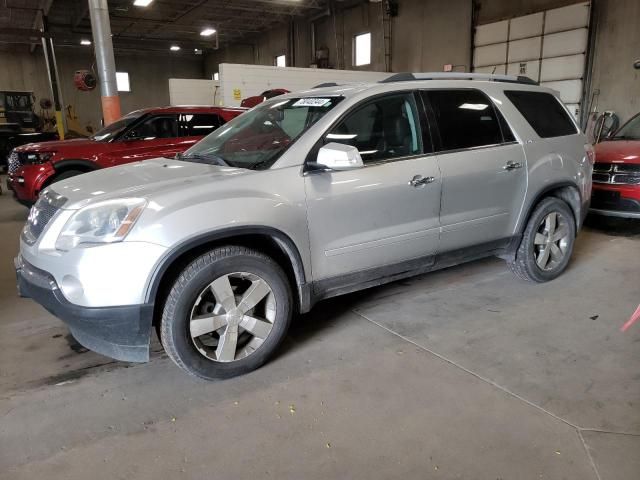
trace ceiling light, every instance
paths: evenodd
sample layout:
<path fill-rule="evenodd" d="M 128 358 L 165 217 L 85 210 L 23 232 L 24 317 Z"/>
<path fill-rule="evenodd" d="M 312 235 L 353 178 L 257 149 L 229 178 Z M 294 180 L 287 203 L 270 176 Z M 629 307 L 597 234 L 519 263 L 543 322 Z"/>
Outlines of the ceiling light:
<path fill-rule="evenodd" d="M 178 51 L 180 50 L 180 46 L 174 45 L 173 44 L 170 48 L 171 51 Z"/>
<path fill-rule="evenodd" d="M 202 50 L 197 48 L 196 49 L 195 47 L 194 52 L 196 55 L 200 55 L 202 54 Z"/>
<path fill-rule="evenodd" d="M 146 7 L 152 3 L 154 1 L 152 0 L 134 0 L 133 5 L 135 6 L 142 7 Z"/>
<path fill-rule="evenodd" d="M 80 42 L 81 46 L 82 45 L 88 46 L 91 45 L 91 41 L 86 39 L 82 39 Z"/>
<path fill-rule="evenodd" d="M 209 36 L 213 35 L 217 31 L 213 28 L 204 28 L 200 33 L 201 36 Z"/>

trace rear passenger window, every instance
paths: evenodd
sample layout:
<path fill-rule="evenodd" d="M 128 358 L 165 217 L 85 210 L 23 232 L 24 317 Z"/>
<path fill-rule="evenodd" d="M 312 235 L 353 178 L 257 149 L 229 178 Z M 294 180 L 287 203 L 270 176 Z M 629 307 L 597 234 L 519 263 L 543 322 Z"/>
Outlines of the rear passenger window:
<path fill-rule="evenodd" d="M 540 138 L 546 138 L 577 134 L 575 125 L 560 102 L 554 95 L 542 92 L 526 91 L 505 91 L 504 93 L 524 117 Z"/>
<path fill-rule="evenodd" d="M 477 90 L 431 90 L 422 92 L 428 99 L 433 110 L 440 135 L 441 151 L 463 149 L 492 145 L 501 144 L 503 139 L 499 117 L 492 103 L 484 94 Z"/>
<path fill-rule="evenodd" d="M 217 114 L 183 114 L 180 116 L 181 136 L 203 136 L 207 135 L 225 123 Z"/>

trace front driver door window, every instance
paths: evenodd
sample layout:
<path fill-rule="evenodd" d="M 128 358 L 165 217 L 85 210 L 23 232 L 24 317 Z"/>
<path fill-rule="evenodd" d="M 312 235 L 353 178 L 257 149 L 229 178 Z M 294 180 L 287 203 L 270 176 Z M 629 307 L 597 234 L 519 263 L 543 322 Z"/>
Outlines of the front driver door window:
<path fill-rule="evenodd" d="M 119 150 L 112 155 L 112 164 L 126 163 L 160 157 L 173 158 L 176 153 L 184 151 L 189 145 L 181 146 L 181 140 L 178 136 L 178 127 L 177 116 L 173 114 L 150 116 L 133 126 L 124 136 L 119 145 Z"/>
<path fill-rule="evenodd" d="M 335 282 L 335 278 L 358 272 L 366 272 L 366 276 L 384 275 L 400 264 L 407 261 L 429 263 L 437 250 L 439 235 L 440 177 L 436 159 L 433 155 L 428 134 L 423 135 L 421 120 L 423 116 L 413 92 L 381 96 L 357 106 L 326 134 L 324 141 L 346 143 L 357 147 L 365 163 L 364 169 L 336 172 L 311 172 L 305 177 L 314 279 L 322 290 Z M 414 177 L 428 179 L 415 187 L 410 183 Z"/>

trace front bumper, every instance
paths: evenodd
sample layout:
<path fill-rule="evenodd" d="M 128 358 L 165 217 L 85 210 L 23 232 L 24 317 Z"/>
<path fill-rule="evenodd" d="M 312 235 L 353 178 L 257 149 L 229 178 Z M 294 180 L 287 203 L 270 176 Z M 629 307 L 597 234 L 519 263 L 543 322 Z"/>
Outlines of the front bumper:
<path fill-rule="evenodd" d="M 149 346 L 153 313 L 153 304 L 101 307 L 85 307 L 72 304 L 65 298 L 52 275 L 29 264 L 19 256 L 14 260 L 20 296 L 31 298 L 65 323 L 76 340 L 85 347 L 103 355 L 119 360 L 133 362 L 145 362 L 149 360 Z"/>
<path fill-rule="evenodd" d="M 635 218 L 640 219 L 640 186 L 610 186 L 608 185 L 604 186 L 598 185 L 593 191 L 591 203 L 590 213 L 621 218 Z"/>

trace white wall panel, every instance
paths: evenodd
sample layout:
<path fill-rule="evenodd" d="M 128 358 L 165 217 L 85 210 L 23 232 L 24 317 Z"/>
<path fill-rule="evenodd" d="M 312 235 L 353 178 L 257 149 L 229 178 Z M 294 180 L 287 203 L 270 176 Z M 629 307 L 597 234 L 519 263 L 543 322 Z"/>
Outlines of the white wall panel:
<path fill-rule="evenodd" d="M 491 65 L 480 67 L 475 67 L 473 68 L 473 72 L 479 73 L 496 74 L 505 74 L 506 72 L 506 67 L 505 63 L 500 65 Z"/>
<path fill-rule="evenodd" d="M 509 43 L 508 60 L 509 63 L 539 59 L 540 58 L 541 44 L 542 37 L 534 37 L 525 39 L 513 41 Z"/>
<path fill-rule="evenodd" d="M 505 42 L 509 39 L 507 38 L 508 26 L 508 20 L 477 26 L 475 32 L 474 43 L 477 47 L 494 43 Z"/>
<path fill-rule="evenodd" d="M 214 80 L 192 79 L 177 79 L 169 78 L 169 91 L 170 105 L 176 106 L 177 105 L 214 105 L 217 103 L 216 92 L 219 82 Z"/>
<path fill-rule="evenodd" d="M 504 64 L 506 60 L 507 48 L 507 43 L 499 43 L 501 44 L 496 44 L 478 47 L 474 49 L 474 65 L 479 67 L 484 66 L 491 65 Z"/>
<path fill-rule="evenodd" d="M 242 98 L 257 95 L 266 90 L 274 88 L 284 88 L 293 92 L 309 89 L 321 83 L 334 82 L 339 84 L 365 82 L 374 82 L 387 78 L 394 74 L 386 72 L 376 72 L 353 70 L 340 70 L 282 67 L 223 63 L 219 65 L 220 83 L 220 98 L 225 106 L 239 106 Z"/>
<path fill-rule="evenodd" d="M 579 29 L 560 33 L 545 35 L 543 49 L 543 58 L 562 56 L 585 53 L 587 49 L 588 35 L 588 31 L 586 27 Z"/>
<path fill-rule="evenodd" d="M 507 65 L 507 74 L 516 76 L 521 75 L 529 77 L 533 80 L 537 81 L 539 80 L 540 60 L 533 60 L 531 61 L 523 62 L 511 63 Z"/>
<path fill-rule="evenodd" d="M 541 71 L 541 81 L 552 81 L 574 79 L 579 79 L 583 77 L 585 65 L 585 55 L 583 54 L 577 55 L 551 58 L 542 60 Z"/>
<path fill-rule="evenodd" d="M 545 34 L 550 33 L 564 31 L 588 26 L 589 22 L 589 3 L 582 3 L 556 9 L 550 10 L 546 12 L 545 26 L 544 30 Z"/>
<path fill-rule="evenodd" d="M 579 119 L 580 107 L 581 106 L 577 103 L 573 104 L 566 104 L 566 106 L 569 111 L 573 117 L 576 121 Z"/>
<path fill-rule="evenodd" d="M 573 104 L 580 103 L 582 95 L 582 80 L 569 80 L 549 82 L 541 82 L 541 85 L 555 90 L 559 92 L 561 100 L 566 104 Z"/>
<path fill-rule="evenodd" d="M 543 22 L 544 12 L 540 12 L 530 15 L 528 15 L 521 17 L 512 18 L 509 31 L 509 40 L 515 40 L 542 35 L 543 31 Z"/>

